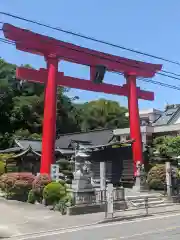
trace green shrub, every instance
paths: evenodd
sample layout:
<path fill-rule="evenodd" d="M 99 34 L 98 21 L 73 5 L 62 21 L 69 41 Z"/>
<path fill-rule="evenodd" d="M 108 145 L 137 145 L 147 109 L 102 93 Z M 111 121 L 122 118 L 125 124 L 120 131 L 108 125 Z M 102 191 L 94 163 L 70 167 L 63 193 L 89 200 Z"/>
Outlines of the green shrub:
<path fill-rule="evenodd" d="M 67 183 L 63 180 L 59 180 L 58 182 L 63 186 Z"/>
<path fill-rule="evenodd" d="M 71 192 L 67 192 L 67 194 L 61 199 L 65 201 L 67 207 L 69 207 L 73 205 L 74 205 L 74 200 L 73 196 Z"/>
<path fill-rule="evenodd" d="M 6 173 L 0 176 L 0 187 L 6 194 L 7 198 L 13 196 L 19 200 L 27 200 L 28 192 L 31 190 L 33 181 L 34 181 L 35 177 L 34 175 L 28 172 L 23 172 L 19 173 Z"/>
<path fill-rule="evenodd" d="M 52 182 L 50 183 L 44 188 L 43 193 L 43 197 L 47 205 L 53 205 L 57 203 L 65 196 L 66 196 L 66 187 L 61 184 L 58 182 Z"/>
<path fill-rule="evenodd" d="M 150 189 L 159 190 L 165 190 L 166 184 L 166 174 L 165 165 L 163 164 L 158 164 L 156 165 L 150 169 L 150 170 L 147 177 L 147 182 Z M 173 167 L 172 168 L 176 174 L 175 178 L 178 178 L 178 175 L 177 168 Z"/>
<path fill-rule="evenodd" d="M 67 213 L 67 208 L 74 205 L 74 200 L 72 195 L 71 192 L 69 192 L 67 191 L 66 195 L 60 199 L 60 201 L 55 205 L 54 210 L 60 211 L 62 215 L 68 214 Z"/>
<path fill-rule="evenodd" d="M 34 204 L 36 200 L 36 196 L 33 190 L 32 189 L 29 191 L 28 198 L 27 202 L 33 204 Z"/>
<path fill-rule="evenodd" d="M 164 164 L 158 164 L 156 165 L 150 169 L 150 170 L 147 177 L 147 182 L 150 189 L 159 190 L 164 190 L 165 184 L 166 179 L 165 166 Z"/>
<path fill-rule="evenodd" d="M 0 161 L 0 176 L 5 173 L 5 163 L 2 161 Z"/>
<path fill-rule="evenodd" d="M 60 211 L 62 215 L 65 215 L 67 212 L 67 206 L 65 200 L 63 200 L 63 199 L 59 201 L 54 208 L 54 210 Z"/>
<path fill-rule="evenodd" d="M 159 179 L 152 179 L 149 185 L 149 188 L 155 190 L 164 190 L 165 188 L 165 184 L 163 184 L 163 182 Z"/>

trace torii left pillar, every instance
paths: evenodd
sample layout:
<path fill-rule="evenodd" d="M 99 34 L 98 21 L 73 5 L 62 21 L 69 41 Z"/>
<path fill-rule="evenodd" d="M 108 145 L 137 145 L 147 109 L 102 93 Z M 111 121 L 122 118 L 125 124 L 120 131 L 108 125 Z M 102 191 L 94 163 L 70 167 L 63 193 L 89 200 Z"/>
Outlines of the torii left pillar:
<path fill-rule="evenodd" d="M 57 84 L 56 79 L 57 81 L 58 63 L 58 58 L 55 57 L 57 56 L 48 56 L 46 59 L 47 63 L 48 73 L 48 78 L 46 82 L 46 86 L 44 100 L 44 116 L 43 127 L 42 148 L 41 165 L 40 172 L 41 174 L 46 173 L 50 173 L 50 169 L 51 165 L 54 161 L 54 153 L 56 134 L 56 102 Z"/>

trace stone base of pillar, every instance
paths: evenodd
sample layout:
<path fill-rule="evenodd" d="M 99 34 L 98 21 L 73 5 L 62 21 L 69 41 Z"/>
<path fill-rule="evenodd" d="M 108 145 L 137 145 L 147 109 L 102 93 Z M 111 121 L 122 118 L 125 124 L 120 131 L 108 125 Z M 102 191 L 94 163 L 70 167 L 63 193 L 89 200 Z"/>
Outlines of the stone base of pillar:
<path fill-rule="evenodd" d="M 147 192 L 148 190 L 148 185 L 147 185 L 145 176 L 138 176 L 140 177 L 136 177 L 135 186 L 134 184 L 133 190 L 137 191 L 138 192 Z"/>
<path fill-rule="evenodd" d="M 136 179 L 134 189 L 138 191 L 136 192 L 148 191 L 148 188 L 146 180 L 146 175 L 144 167 L 144 164 L 141 164 L 141 162 L 137 162 L 137 166 L 136 164 L 137 169 L 136 176 L 137 174 Z"/>

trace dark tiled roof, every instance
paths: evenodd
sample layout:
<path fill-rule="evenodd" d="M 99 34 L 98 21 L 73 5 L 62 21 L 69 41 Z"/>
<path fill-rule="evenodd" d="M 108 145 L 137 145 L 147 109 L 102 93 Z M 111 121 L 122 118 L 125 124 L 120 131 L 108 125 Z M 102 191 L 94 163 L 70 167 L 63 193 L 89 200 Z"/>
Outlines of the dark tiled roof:
<path fill-rule="evenodd" d="M 102 130 L 97 130 L 88 132 L 67 134 L 65 135 L 61 135 L 59 139 L 56 140 L 55 147 L 58 148 L 68 148 L 72 141 L 72 140 L 76 140 L 81 142 L 83 143 L 88 142 L 92 144 L 93 145 L 102 145 L 106 144 L 112 139 L 113 135 L 113 131 L 111 130 L 106 129 L 104 130 L 100 129 Z M 32 149 L 37 152 L 41 152 L 41 141 L 20 140 L 16 140 L 16 143 L 21 149 L 26 150 L 30 145 Z"/>
<path fill-rule="evenodd" d="M 89 142 L 93 145 L 101 145 L 106 144 L 112 139 L 113 135 L 113 131 L 108 129 L 103 130 L 101 129 L 102 130 L 97 130 L 88 132 L 69 134 L 64 135 L 60 136 L 60 138 L 56 140 L 56 147 L 63 148 L 68 148 L 72 140 L 82 141 L 85 142 Z"/>
<path fill-rule="evenodd" d="M 17 139 L 16 144 L 24 150 L 28 148 L 30 145 L 31 147 L 34 151 L 41 152 L 41 141 L 37 141 L 33 140 L 35 141 L 25 140 L 18 140 Z"/>
<path fill-rule="evenodd" d="M 176 112 L 172 117 L 168 124 L 175 124 L 178 119 L 179 119 L 180 115 L 180 105 L 178 109 Z"/>
<path fill-rule="evenodd" d="M 23 149 L 19 147 L 12 147 L 14 148 L 9 148 L 4 150 L 0 150 L 0 153 L 18 153 Z"/>
<path fill-rule="evenodd" d="M 156 120 L 153 124 L 153 126 L 157 126 L 164 125 L 173 124 L 176 118 L 179 117 L 180 113 L 180 106 L 178 103 L 177 105 L 173 105 L 168 107 L 167 108 L 164 112 L 159 119 Z"/>

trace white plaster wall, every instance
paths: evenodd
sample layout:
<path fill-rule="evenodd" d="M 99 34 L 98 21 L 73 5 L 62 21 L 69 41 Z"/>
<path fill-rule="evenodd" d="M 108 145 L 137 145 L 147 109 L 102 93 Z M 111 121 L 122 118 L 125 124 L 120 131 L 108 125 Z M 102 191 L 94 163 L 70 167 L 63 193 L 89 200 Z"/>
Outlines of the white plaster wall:
<path fill-rule="evenodd" d="M 180 117 L 176 120 L 175 124 L 176 124 L 180 123 Z"/>

